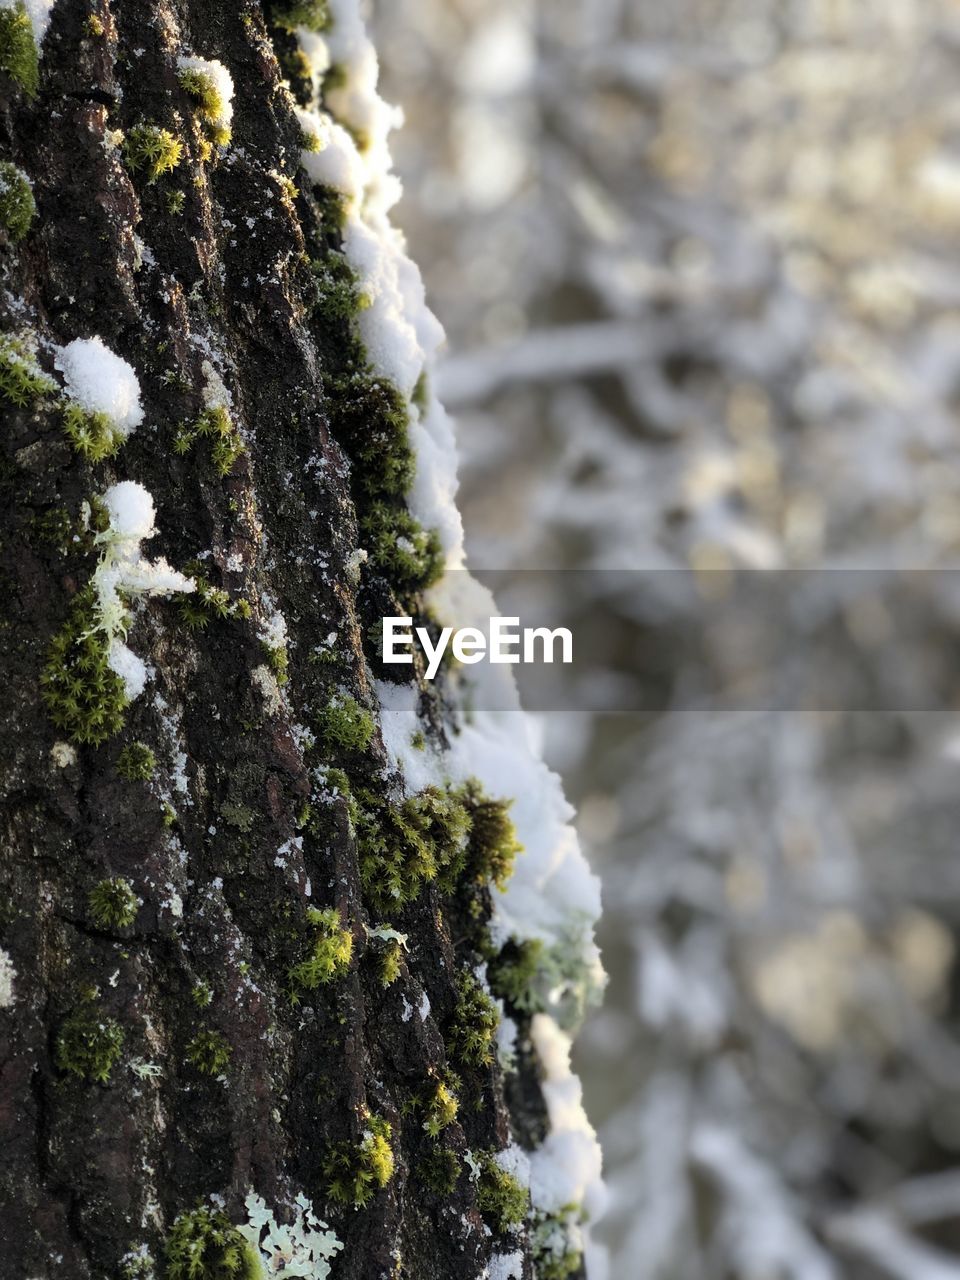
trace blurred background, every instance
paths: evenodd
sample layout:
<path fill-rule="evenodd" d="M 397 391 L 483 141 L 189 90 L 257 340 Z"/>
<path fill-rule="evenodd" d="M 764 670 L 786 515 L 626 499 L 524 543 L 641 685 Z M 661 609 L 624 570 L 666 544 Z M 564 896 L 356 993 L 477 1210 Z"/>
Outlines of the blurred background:
<path fill-rule="evenodd" d="M 600 1227 L 614 1280 L 960 1280 L 960 822 L 960 699 L 943 673 L 960 666 L 960 609 L 946 591 L 913 644 L 883 649 L 891 624 L 877 580 L 905 569 L 960 566 L 960 4 L 951 0 L 381 0 L 372 7 L 386 96 L 404 105 L 409 125 L 393 142 L 406 193 L 396 212 L 450 341 L 441 394 L 460 421 L 462 504 L 471 563 L 491 570 L 693 568 L 720 591 L 728 569 L 871 568 L 872 574 L 839 574 L 810 611 L 822 663 L 850 636 L 881 653 L 870 677 L 943 712 L 857 712 L 839 689 L 836 708 L 775 714 L 749 707 L 684 710 L 690 650 L 673 639 L 697 627 L 697 595 L 665 592 L 655 620 L 609 598 L 618 647 L 649 654 L 667 691 L 663 714 L 609 716 L 555 713 L 541 718 L 547 756 L 562 772 L 606 900 L 600 941 L 611 980 L 605 1006 L 590 1017 L 576 1049 L 590 1113 L 603 1139 L 611 1206 Z M 581 594 L 569 602 L 569 626 L 591 605 Z"/>

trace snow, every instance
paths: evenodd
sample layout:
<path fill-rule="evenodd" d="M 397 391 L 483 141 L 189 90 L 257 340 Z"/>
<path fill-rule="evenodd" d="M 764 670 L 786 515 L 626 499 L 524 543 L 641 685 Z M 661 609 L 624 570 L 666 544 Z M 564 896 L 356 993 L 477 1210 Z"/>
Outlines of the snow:
<path fill-rule="evenodd" d="M 144 414 L 140 401 L 140 385 L 136 374 L 129 364 L 110 350 L 99 336 L 88 339 L 76 339 L 58 350 L 55 365 L 64 374 L 68 396 L 90 413 L 104 413 L 124 440 L 143 422 Z"/>
<path fill-rule="evenodd" d="M 49 25 L 51 14 L 56 0 L 23 0 L 25 9 L 31 21 L 35 40 L 38 47 L 41 45 Z M 0 0 L 0 9 L 16 9 L 19 0 Z"/>
<path fill-rule="evenodd" d="M 193 592 L 196 588 L 193 580 L 172 569 L 163 558 L 151 563 L 141 556 L 140 543 L 155 535 L 155 511 L 152 497 L 142 485 L 133 481 L 124 481 L 110 487 L 101 497 L 110 519 L 109 529 L 97 535 L 96 543 L 104 548 L 92 580 L 97 599 L 98 629 L 105 632 L 109 639 L 108 665 L 123 680 L 127 698 L 132 701 L 144 691 L 148 674 L 145 663 L 124 643 L 130 620 L 123 596 L 147 595 L 151 596 Z"/>
<path fill-rule="evenodd" d="M 362 195 L 364 184 L 364 166 L 353 140 L 344 128 L 322 113 L 297 109 L 297 117 L 304 132 L 313 136 L 319 145 L 317 150 L 302 149 L 301 163 L 313 183 L 330 187 L 348 198 L 348 209 L 358 203 Z"/>
<path fill-rule="evenodd" d="M 485 1280 L 523 1280 L 524 1271 L 523 1266 L 524 1261 L 522 1252 L 518 1251 L 508 1254 L 495 1254 L 491 1256 L 485 1275 Z"/>
<path fill-rule="evenodd" d="M 220 115 L 211 123 L 228 130 L 233 121 L 233 106 L 234 86 L 232 78 L 226 67 L 217 59 L 210 60 L 189 56 L 179 56 L 177 62 L 181 70 L 194 71 L 208 77 L 213 83 L 223 105 Z"/>
<path fill-rule="evenodd" d="M 594 1131 L 583 1109 L 581 1084 L 570 1068 L 571 1040 L 548 1015 L 536 1014 L 532 1020 L 531 1036 L 544 1072 L 542 1087 L 550 1122 L 550 1131 L 546 1139 L 530 1156 L 530 1188 L 533 1207 L 545 1213 L 558 1213 L 569 1204 L 584 1204 L 593 1215 L 599 1214 L 605 1198 L 601 1177 L 601 1151 Z"/>
<path fill-rule="evenodd" d="M 14 982 L 17 972 L 8 953 L 0 947 L 0 1010 L 12 1007 L 15 1001 L 14 988 Z"/>

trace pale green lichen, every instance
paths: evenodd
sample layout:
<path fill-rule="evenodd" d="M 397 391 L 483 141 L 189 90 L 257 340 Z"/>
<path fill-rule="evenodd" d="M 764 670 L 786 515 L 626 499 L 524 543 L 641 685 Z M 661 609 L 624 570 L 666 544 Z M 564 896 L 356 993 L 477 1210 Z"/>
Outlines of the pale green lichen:
<path fill-rule="evenodd" d="M 26 173 L 16 165 L 8 161 L 0 161 L 0 223 L 7 231 L 11 239 L 15 242 L 22 240 L 29 230 L 36 213 L 36 206 L 30 181 Z M 7 11 L 0 10 L 0 15 Z"/>

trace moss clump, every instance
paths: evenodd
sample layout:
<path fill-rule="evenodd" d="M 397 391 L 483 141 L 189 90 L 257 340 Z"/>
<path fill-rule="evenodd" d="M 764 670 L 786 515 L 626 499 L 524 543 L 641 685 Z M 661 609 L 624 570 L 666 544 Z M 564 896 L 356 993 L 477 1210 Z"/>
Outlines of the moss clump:
<path fill-rule="evenodd" d="M 466 783 L 462 794 L 471 822 L 468 855 L 469 872 L 476 882 L 491 883 L 503 891 L 512 874 L 516 857 L 524 847 L 518 842 L 514 825 L 509 815 L 512 800 L 493 799 L 487 796 L 478 782 L 472 778 Z"/>
<path fill-rule="evenodd" d="M 177 190 L 167 192 L 166 197 L 166 203 L 168 212 L 173 216 L 179 216 L 183 211 L 185 204 L 186 196 L 184 191 Z"/>
<path fill-rule="evenodd" d="M 194 561 L 185 566 L 184 572 L 195 580 L 197 590 L 183 596 L 179 606 L 180 617 L 190 630 L 204 630 L 213 619 L 223 620 L 233 615 L 249 616 L 247 601 L 231 602 L 229 594 L 224 589 L 212 586 L 202 571 L 203 565 L 198 561 Z M 247 605 L 247 610 L 241 610 L 241 605 Z"/>
<path fill-rule="evenodd" d="M 349 753 L 361 752 L 366 749 L 373 735 L 375 726 L 372 714 L 349 695 L 339 695 L 331 700 L 326 707 L 317 717 L 318 738 L 329 750 L 339 749 Z"/>
<path fill-rule="evenodd" d="M 425 590 L 438 581 L 444 570 L 443 550 L 437 531 L 424 529 L 405 507 L 392 506 L 384 502 L 374 502 L 360 520 L 361 535 L 374 566 L 384 573 L 401 599 L 409 598 Z"/>
<path fill-rule="evenodd" d="M 566 1280 L 580 1271 L 582 1260 L 580 1224 L 584 1217 L 580 1204 L 567 1204 L 556 1213 L 548 1214 L 536 1213 L 531 1234 L 531 1243 L 537 1276 L 543 1280 Z"/>
<path fill-rule="evenodd" d="M 217 1076 L 223 1073 L 229 1064 L 233 1049 L 219 1032 L 212 1030 L 203 1030 L 196 1035 L 187 1046 L 186 1055 L 189 1062 L 204 1075 Z"/>
<path fill-rule="evenodd" d="M 381 985 L 386 988 L 392 985 L 400 976 L 402 959 L 402 946 L 397 940 L 389 940 L 386 945 L 379 959 L 378 963 Z"/>
<path fill-rule="evenodd" d="M 518 1010 L 525 1013 L 543 1012 L 547 1005 L 537 985 L 537 981 L 543 967 L 544 945 L 542 941 L 534 939 L 521 942 L 511 940 L 491 963 L 489 969 L 490 982 L 493 992 Z"/>
<path fill-rule="evenodd" d="M 26 173 L 13 163 L 6 161 L 0 161 L 0 222 L 14 242 L 22 240 L 29 230 L 36 213 L 36 206 L 30 182 Z M 4 13 L 9 11 L 0 11 L 0 17 Z"/>
<path fill-rule="evenodd" d="M 274 0 L 270 7 L 270 16 L 274 24 L 286 30 L 293 31 L 300 25 L 312 31 L 319 32 L 326 30 L 330 22 L 327 0 Z"/>
<path fill-rule="evenodd" d="M 124 778 L 131 781 L 145 781 L 151 779 L 156 769 L 156 758 L 152 749 L 145 744 L 139 742 L 128 745 L 120 753 L 117 763 L 117 771 Z"/>
<path fill-rule="evenodd" d="M 279 686 L 287 685 L 289 677 L 289 660 L 286 646 L 274 646 L 264 643 L 263 648 L 267 665 L 274 675 Z"/>
<path fill-rule="evenodd" d="M 301 107 L 306 107 L 311 104 L 313 93 L 313 75 L 309 57 L 297 46 L 277 51 L 283 73 L 288 82 L 294 98 Z"/>
<path fill-rule="evenodd" d="M 426 884 L 441 877 L 441 888 L 455 879 L 463 858 L 469 821 L 467 813 L 456 792 L 428 788 L 398 805 L 391 804 L 370 792 L 360 792 L 354 820 L 358 844 L 361 882 L 368 899 L 377 910 L 385 911 L 416 899 Z"/>
<path fill-rule="evenodd" d="M 456 1004 L 447 1037 L 447 1042 L 450 1053 L 466 1066 L 479 1067 L 487 1065 L 493 1060 L 493 1045 L 500 1018 L 499 1012 L 496 1005 L 472 973 L 466 970 L 459 978 Z"/>
<path fill-rule="evenodd" d="M 109 641 L 105 632 L 96 630 L 98 620 L 95 594 L 92 586 L 88 586 L 74 598 L 67 621 L 51 642 L 41 677 L 42 696 L 54 725 L 76 743 L 97 745 L 119 732 L 123 725 L 123 711 L 128 702 L 123 681 L 108 665 Z"/>
<path fill-rule="evenodd" d="M 441 1132 L 455 1120 L 459 1109 L 459 1102 L 454 1092 L 447 1082 L 442 1080 L 437 1082 L 426 1105 L 423 1129 L 431 1138 L 437 1138 Z"/>
<path fill-rule="evenodd" d="M 323 909 L 310 908 L 307 912 L 307 919 L 313 931 L 313 937 L 310 951 L 307 957 L 289 970 L 289 977 L 295 985 L 311 990 L 340 976 L 348 969 L 352 958 L 353 938 L 349 930 L 342 927 L 340 912 L 333 908 Z"/>
<path fill-rule="evenodd" d="M 18 0 L 14 7 L 0 10 L 0 68 L 17 81 L 28 95 L 32 97 L 36 95 L 39 83 L 39 57 L 31 20 L 22 0 Z"/>
<path fill-rule="evenodd" d="M 410 487 L 414 472 L 413 452 L 409 440 L 409 415 L 401 394 L 389 383 L 366 374 L 354 374 L 329 385 L 328 391 L 333 402 L 334 428 L 338 439 L 350 455 L 353 465 L 352 477 L 355 491 L 367 501 L 402 500 Z M 335 306 L 339 295 L 334 291 L 324 306 Z M 345 294 L 346 280 L 340 285 Z M 346 295 L 341 305 L 347 306 Z"/>
<path fill-rule="evenodd" d="M 529 1208 L 529 1193 L 516 1178 L 501 1167 L 492 1152 L 479 1154 L 479 1173 L 477 1187 L 477 1204 L 481 1213 L 490 1228 L 500 1234 L 520 1225 L 525 1221 Z"/>
<path fill-rule="evenodd" d="M 128 167 L 135 172 L 142 171 L 151 183 L 164 174 L 172 171 L 181 161 L 183 144 L 172 132 L 157 125 L 141 124 L 130 130 L 124 139 L 124 152 Z"/>
<path fill-rule="evenodd" d="M 93 1001 L 89 999 L 63 1023 L 56 1041 L 55 1061 L 60 1070 L 76 1075 L 85 1080 L 106 1083 L 122 1052 L 124 1040 L 123 1032 L 117 1021 L 99 1016 Z"/>
<path fill-rule="evenodd" d="M 195 1005 L 200 1008 L 209 1006 L 212 1001 L 213 993 L 210 983 L 203 979 L 199 979 L 191 990 L 191 998 Z"/>
<path fill-rule="evenodd" d="M 245 450 L 240 434 L 227 409 L 223 405 L 205 409 L 193 423 L 181 425 L 174 439 L 174 451 L 181 455 L 186 454 L 199 437 L 210 441 L 210 455 L 217 472 L 224 477 L 230 473 L 236 461 Z"/>
<path fill-rule="evenodd" d="M 363 1137 L 359 1144 L 342 1143 L 333 1148 L 324 1161 L 323 1170 L 330 1199 L 356 1207 L 364 1207 L 376 1192 L 386 1186 L 393 1174 L 394 1158 L 391 1144 L 392 1128 L 388 1122 L 374 1115 L 367 1115 Z"/>
<path fill-rule="evenodd" d="M 139 901 L 129 881 L 123 878 L 118 877 L 101 880 L 88 894 L 88 904 L 91 915 L 98 928 L 125 928 L 133 923 L 139 908 Z"/>
<path fill-rule="evenodd" d="M 75 450 L 92 462 L 99 462 L 115 454 L 126 438 L 106 414 L 87 410 L 82 405 L 69 401 L 63 407 L 63 421 L 65 434 Z"/>
<path fill-rule="evenodd" d="M 104 35 L 105 29 L 103 22 L 97 15 L 92 14 L 87 17 L 85 25 L 87 32 L 91 37 L 98 38 Z"/>
<path fill-rule="evenodd" d="M 25 408 L 57 390 L 56 383 L 39 368 L 29 343 L 25 337 L 11 334 L 0 335 L 0 395 L 18 407 Z"/>
<path fill-rule="evenodd" d="M 315 291 L 312 309 L 314 315 L 328 325 L 338 322 L 349 321 L 363 309 L 359 278 L 344 254 L 335 251 L 327 254 L 325 258 L 311 261 L 310 267 Z M 305 135 L 316 144 L 307 150 L 319 150 L 320 141 L 316 134 Z"/>
<path fill-rule="evenodd" d="M 462 1169 L 462 1164 L 455 1152 L 442 1146 L 437 1145 L 430 1148 L 420 1162 L 419 1171 L 423 1182 L 438 1196 L 444 1197 L 454 1194 Z"/>
<path fill-rule="evenodd" d="M 230 128 L 224 123 L 227 107 L 216 81 L 210 73 L 195 67 L 183 67 L 178 72 L 178 80 L 183 88 L 197 103 L 198 113 L 203 121 L 212 142 L 219 147 L 228 145 L 232 136 Z"/>
<path fill-rule="evenodd" d="M 200 1204 L 197 1209 L 179 1214 L 167 1237 L 164 1248 L 165 1265 L 164 1280 L 262 1280 L 263 1272 L 258 1253 L 222 1211 Z"/>

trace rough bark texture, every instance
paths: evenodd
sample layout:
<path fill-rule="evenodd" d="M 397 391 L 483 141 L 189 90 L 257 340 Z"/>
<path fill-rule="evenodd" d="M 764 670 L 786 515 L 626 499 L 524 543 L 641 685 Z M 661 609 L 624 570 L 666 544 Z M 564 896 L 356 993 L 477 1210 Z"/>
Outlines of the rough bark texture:
<path fill-rule="evenodd" d="M 428 1141 L 420 1099 L 445 1068 L 458 970 L 476 957 L 483 917 L 431 887 L 390 921 L 410 939 L 397 982 L 382 986 L 346 803 L 337 801 L 307 821 L 316 763 L 344 765 L 382 794 L 386 761 L 378 736 L 353 755 L 324 740 L 320 712 L 339 689 L 374 709 L 364 636 L 391 584 L 351 568 L 358 533 L 347 458 L 329 429 L 323 376 L 331 355 L 308 264 L 336 234 L 298 171 L 299 133 L 261 4 L 220 0 L 58 0 L 45 41 L 37 98 L 0 73 L 2 154 L 31 175 L 38 214 L 25 241 L 0 245 L 4 329 L 30 322 L 44 345 L 97 334 L 138 371 L 146 419 L 114 458 L 92 465 L 69 446 L 57 405 L 0 406 L 0 576 L 4 602 L 0 636 L 5 677 L 0 687 L 0 939 L 16 970 L 14 1003 L 0 1011 L 0 1268 L 4 1280 L 91 1280 L 124 1275 L 119 1259 L 146 1243 L 164 1276 L 164 1242 L 176 1216 L 216 1192 L 234 1222 L 251 1187 L 278 1211 L 301 1191 L 344 1242 L 331 1274 L 337 1279 L 481 1277 L 492 1244 L 480 1225 L 475 1182 L 461 1175 L 451 1195 L 433 1192 L 421 1172 Z M 79 745 L 68 764 L 40 695 L 47 650 L 97 561 L 89 536 L 77 536 L 83 502 L 127 477 L 147 485 L 156 503 L 158 534 L 145 550 L 181 570 L 200 555 L 208 583 L 251 603 L 251 616 L 211 617 L 202 630 L 187 626 L 176 598 L 137 603 L 130 643 L 154 668 L 146 692 L 126 708 L 124 729 L 99 746 Z M 236 82 L 233 147 L 205 163 L 175 62 L 180 47 L 223 61 Z M 392 1125 L 396 1172 L 363 1210 L 331 1203 L 325 1163 L 335 1144 L 361 1141 L 366 1108 Z M 173 448 L 178 426 L 200 414 L 208 346 L 215 347 L 248 448 L 221 478 L 202 438 L 182 457 Z M 510 1118 L 499 1066 L 463 1069 L 460 1112 L 443 1139 L 452 1152 L 503 1147 Z M 353 934 L 353 959 L 344 978 L 291 999 L 290 968 L 303 958 L 307 907 L 337 907 Z M 122 1029 L 122 1053 L 103 1083 L 61 1069 L 57 1046 L 71 1017 L 89 1007 Z M 175 173 L 153 184 L 130 172 L 106 136 L 148 120 L 176 132 L 186 151 Z M 251 673 L 266 662 L 260 637 L 265 595 L 280 607 L 291 631 L 284 704 L 272 712 Z M 126 877 L 142 903 L 131 926 L 99 926 L 90 911 L 90 890 L 110 877 Z M 511 1090 L 520 1130 L 535 1138 L 544 1128 L 531 1054 Z M 216 1032 L 230 1049 L 224 1080 L 197 1069 L 190 1047 L 201 1032 Z M 154 777 L 130 781 L 117 771 L 120 750 L 137 741 L 156 752 Z M 340 636 L 333 661 L 318 661 L 317 648 L 332 630 Z M 184 192 L 182 213 L 171 212 L 171 191 Z M 297 725 L 318 738 L 311 751 Z"/>

